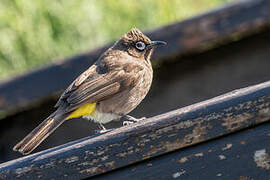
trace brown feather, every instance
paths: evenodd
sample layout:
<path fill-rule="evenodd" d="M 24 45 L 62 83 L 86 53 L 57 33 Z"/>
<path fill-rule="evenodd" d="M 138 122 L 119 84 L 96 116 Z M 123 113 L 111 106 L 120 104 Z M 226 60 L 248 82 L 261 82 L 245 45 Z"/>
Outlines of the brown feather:
<path fill-rule="evenodd" d="M 135 45 L 138 41 L 142 41 L 146 45 L 150 45 L 152 41 L 137 29 L 132 29 L 131 31 L 121 37 L 114 45 L 101 55 L 94 65 L 93 65 L 72 82 L 70 86 L 64 91 L 55 106 L 59 109 L 46 119 L 36 128 L 13 148 L 16 151 L 18 151 L 24 154 L 28 154 L 31 152 L 47 137 L 59 126 L 64 122 L 66 117 L 73 111 L 79 107 L 87 103 L 97 103 L 96 111 L 103 113 L 107 113 L 116 115 L 129 113 L 132 110 L 142 101 L 148 92 L 151 86 L 153 73 L 150 58 L 152 52 L 152 48 L 142 51 L 137 49 Z"/>
<path fill-rule="evenodd" d="M 131 88 L 135 86 L 139 78 L 137 74 L 143 69 L 140 66 L 136 67 L 136 63 L 133 67 L 130 67 L 130 64 L 122 64 L 121 62 L 112 60 L 115 58 L 119 58 L 114 55 L 110 55 L 110 53 L 107 53 L 106 56 L 100 56 L 104 58 L 102 60 L 103 66 L 97 66 L 97 64 L 93 65 L 74 81 L 71 85 L 61 96 L 61 97 L 55 106 L 65 106 L 65 112 L 69 112 L 74 110 L 83 104 L 97 102 L 107 99 L 113 96 L 118 93 Z M 99 73 L 102 67 L 108 69 L 112 68 L 113 65 L 114 70 L 103 74 Z M 120 66 L 119 70 L 116 70 L 118 65 Z"/>
<path fill-rule="evenodd" d="M 30 133 L 13 148 L 14 151 L 18 151 L 25 155 L 30 153 L 44 140 L 58 127 L 65 121 L 65 117 L 67 117 L 67 115 L 61 115 L 57 114 L 59 115 L 52 115 L 50 116 L 46 119 Z"/>

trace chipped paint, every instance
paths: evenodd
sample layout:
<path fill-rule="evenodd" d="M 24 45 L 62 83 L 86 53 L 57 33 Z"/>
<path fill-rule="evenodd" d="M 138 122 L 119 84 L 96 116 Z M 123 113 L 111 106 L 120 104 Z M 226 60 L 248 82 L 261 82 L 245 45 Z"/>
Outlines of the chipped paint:
<path fill-rule="evenodd" d="M 225 126 L 226 127 L 228 131 L 233 131 L 239 129 L 243 126 L 244 126 L 244 124 L 248 122 L 248 119 L 250 119 L 254 116 L 253 115 L 248 113 L 244 113 L 242 114 L 236 115 L 232 117 L 228 117 L 223 120 L 222 126 Z"/>
<path fill-rule="evenodd" d="M 258 115 L 261 117 L 256 119 L 256 123 L 261 123 L 266 121 L 270 119 L 270 110 L 269 106 L 270 108 L 270 103 L 266 103 L 268 104 L 264 104 L 262 105 L 267 107 L 268 105 L 268 108 L 262 107 L 261 111 L 260 109 L 258 113 Z"/>
<path fill-rule="evenodd" d="M 16 177 L 19 177 L 24 174 L 32 170 L 32 166 L 27 166 L 22 168 L 18 168 L 15 170 L 15 174 L 19 176 Z"/>
<path fill-rule="evenodd" d="M 170 151 L 176 149 L 180 147 L 183 147 L 188 144 L 195 144 L 195 143 L 203 141 L 205 139 L 202 135 L 207 134 L 207 129 L 209 129 L 212 127 L 208 124 L 207 126 L 198 125 L 193 128 L 192 133 L 185 135 L 184 139 L 176 139 L 173 141 L 164 141 L 159 143 L 161 144 L 160 146 L 156 146 L 150 145 L 150 150 L 143 156 L 146 157 L 151 156 L 161 151 Z M 167 131 L 169 129 L 166 129 L 166 133 Z M 165 132 L 163 131 L 158 131 L 161 132 Z M 151 137 L 153 137 L 152 135 Z"/>
<path fill-rule="evenodd" d="M 152 163 L 147 163 L 148 168 L 149 167 L 153 165 Z"/>
<path fill-rule="evenodd" d="M 219 159 L 221 160 L 225 160 L 226 158 L 227 157 L 223 155 L 219 155 Z"/>
<path fill-rule="evenodd" d="M 198 120 L 196 122 L 194 121 L 189 120 L 181 122 L 180 123 L 175 125 L 175 128 L 178 129 L 185 129 L 193 126 L 198 123 L 195 123 L 199 121 L 199 119 L 195 119 Z"/>
<path fill-rule="evenodd" d="M 184 163 L 188 161 L 188 158 L 186 157 L 184 157 L 178 160 L 179 163 Z"/>
<path fill-rule="evenodd" d="M 174 137 L 178 135 L 178 133 L 173 133 L 175 134 L 169 134 L 168 137 L 171 138 L 169 137 Z"/>
<path fill-rule="evenodd" d="M 245 141 L 241 141 L 240 144 L 245 145 L 247 143 Z"/>
<path fill-rule="evenodd" d="M 100 160 L 104 161 L 108 159 L 110 157 L 107 155 L 100 158 L 102 159 Z"/>
<path fill-rule="evenodd" d="M 133 147 L 129 147 L 128 149 L 127 147 L 127 151 L 120 152 L 117 154 L 115 155 L 118 157 L 122 157 L 120 158 L 126 157 L 131 154 L 133 154 L 134 150 L 133 151 Z"/>
<path fill-rule="evenodd" d="M 215 175 L 218 177 L 221 177 L 222 175 L 223 174 L 219 173 Z"/>
<path fill-rule="evenodd" d="M 55 166 L 55 160 L 50 161 L 52 162 L 46 163 L 44 164 L 44 168 L 54 168 Z"/>
<path fill-rule="evenodd" d="M 179 163 L 185 163 L 186 162 L 193 157 L 203 157 L 204 155 L 204 153 L 202 152 L 198 153 L 192 154 L 191 155 L 183 157 L 178 160 Z"/>
<path fill-rule="evenodd" d="M 259 168 L 263 169 L 270 170 L 270 156 L 266 151 L 266 149 L 263 149 L 255 151 L 254 155 L 253 159 L 254 157 L 254 161 Z"/>
<path fill-rule="evenodd" d="M 99 151 L 98 150 L 97 155 L 99 155 L 99 156 L 104 154 L 104 151 Z"/>
<path fill-rule="evenodd" d="M 75 162 L 79 160 L 79 157 L 77 156 L 73 156 L 69 158 L 66 158 L 65 162 L 67 163 L 71 163 Z"/>
<path fill-rule="evenodd" d="M 91 168 L 90 168 L 80 171 L 80 173 L 87 173 L 92 174 L 101 170 L 97 167 L 93 167 Z"/>
<path fill-rule="evenodd" d="M 137 168 L 133 168 L 130 170 L 134 172 L 136 169 Z"/>
<path fill-rule="evenodd" d="M 93 166 L 93 165 L 98 163 L 99 161 L 99 159 L 93 159 L 90 161 L 85 161 L 81 163 L 77 164 L 80 166 Z"/>
<path fill-rule="evenodd" d="M 16 169 L 23 175 L 25 174 L 39 172 L 44 170 L 49 171 L 53 171 L 56 167 L 65 166 L 72 168 L 75 172 L 79 172 L 91 176 L 121 167 L 123 165 L 131 164 L 169 152 L 176 150 L 226 134 L 234 132 L 239 129 L 261 122 L 257 119 L 264 117 L 268 112 L 265 106 L 268 97 L 263 97 L 267 99 L 260 99 L 261 104 L 258 104 L 258 99 L 251 102 L 236 104 L 232 104 L 233 107 L 227 107 L 233 98 L 239 98 L 240 91 L 244 94 L 249 92 L 246 90 L 238 90 L 238 91 L 181 109 L 174 111 L 155 117 L 147 119 L 141 124 L 137 123 L 133 126 L 120 128 L 98 136 L 84 140 L 48 153 L 30 156 L 31 162 L 35 166 L 30 169 L 24 168 L 30 166 L 24 165 L 23 169 Z M 200 151 L 174 161 L 180 163 L 190 163 L 209 154 Z M 232 142 L 218 148 L 224 151 L 232 148 Z M 181 170 L 172 174 L 175 178 L 184 174 Z M 221 160 L 225 160 L 226 156 L 221 153 L 217 157 Z M 268 167 L 257 157 L 256 161 L 260 162 L 260 166 Z M 5 174 L 0 174 L 1 178 L 10 172 L 5 170 Z M 211 148 L 207 152 L 216 152 L 216 149 Z M 10 162 L 5 164 L 8 167 L 14 163 Z M 225 104 L 224 109 L 219 108 Z M 68 163 L 74 163 L 71 167 Z M 216 107 L 217 103 L 222 105 Z M 72 154 L 77 152 L 81 154 Z M 167 117 L 164 119 L 159 117 Z M 224 126 L 227 128 L 219 128 Z M 237 158 L 241 157 L 237 154 Z"/>
<path fill-rule="evenodd" d="M 221 148 L 223 149 L 222 150 L 224 151 L 230 149 L 232 146 L 232 144 L 226 144 L 226 146 Z"/>
<path fill-rule="evenodd" d="M 198 125 L 199 126 L 195 126 L 191 134 L 187 134 L 184 138 L 184 142 L 187 144 L 196 143 L 204 140 L 205 139 L 203 135 L 206 134 L 207 134 L 207 130 L 208 126 L 204 126 Z"/>
<path fill-rule="evenodd" d="M 105 166 L 109 168 L 110 169 L 114 169 L 115 167 L 114 163 L 115 165 L 115 161 L 111 161 L 106 163 L 105 162 Z"/>
<path fill-rule="evenodd" d="M 203 157 L 204 154 L 201 152 L 202 153 L 197 153 L 193 155 L 196 157 Z"/>
<path fill-rule="evenodd" d="M 181 170 L 177 172 L 172 174 L 173 179 L 174 178 L 177 178 L 181 176 L 187 172 L 183 169 L 179 169 Z"/>

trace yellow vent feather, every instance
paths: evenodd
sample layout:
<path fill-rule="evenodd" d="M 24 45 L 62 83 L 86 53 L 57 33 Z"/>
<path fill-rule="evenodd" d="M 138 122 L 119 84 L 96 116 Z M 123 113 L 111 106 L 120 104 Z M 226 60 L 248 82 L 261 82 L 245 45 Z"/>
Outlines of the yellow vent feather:
<path fill-rule="evenodd" d="M 66 120 L 74 118 L 76 118 L 87 115 L 93 115 L 91 114 L 95 111 L 96 107 L 96 103 L 91 103 L 83 105 L 71 113 L 66 119 Z"/>

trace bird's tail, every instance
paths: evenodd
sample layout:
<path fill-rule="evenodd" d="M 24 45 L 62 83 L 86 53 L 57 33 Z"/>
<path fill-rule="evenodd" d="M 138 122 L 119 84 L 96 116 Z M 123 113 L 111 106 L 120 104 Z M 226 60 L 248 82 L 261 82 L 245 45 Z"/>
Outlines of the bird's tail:
<path fill-rule="evenodd" d="M 14 151 L 17 151 L 25 155 L 30 153 L 44 140 L 58 127 L 64 122 L 67 115 L 62 115 L 64 114 L 59 115 L 58 113 L 54 113 L 51 115 L 46 119 L 37 127 L 22 140 L 15 146 L 13 148 Z"/>

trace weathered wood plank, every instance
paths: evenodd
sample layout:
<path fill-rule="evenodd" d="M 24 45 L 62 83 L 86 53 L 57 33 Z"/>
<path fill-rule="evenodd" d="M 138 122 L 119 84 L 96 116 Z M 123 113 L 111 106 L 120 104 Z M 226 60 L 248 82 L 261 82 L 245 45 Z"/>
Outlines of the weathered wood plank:
<path fill-rule="evenodd" d="M 196 51 L 202 51 L 219 45 L 225 42 L 234 41 L 240 38 L 259 31 L 270 25 L 270 1 L 266 0 L 248 0 L 233 4 L 221 9 L 210 12 L 194 18 L 158 29 L 148 34 L 152 39 L 160 39 L 169 42 L 167 47 L 158 49 L 153 58 L 157 61 L 163 59 L 172 59 L 172 57 L 178 56 Z M 58 62 L 50 66 L 30 73 L 0 84 L 0 118 L 7 115 L 13 114 L 28 108 L 36 102 L 40 102 L 46 98 L 52 97 L 68 86 L 71 81 L 88 67 L 95 62 L 98 57 L 109 45 L 96 50 L 67 59 L 66 61 Z"/>
<path fill-rule="evenodd" d="M 185 147 L 192 145 L 225 135 L 269 120 L 270 118 L 270 81 L 264 83 L 235 91 L 209 100 L 164 114 L 144 120 L 131 126 L 123 127 L 114 130 L 102 135 L 94 137 L 89 137 L 38 153 L 1 164 L 0 167 L 0 177 L 7 179 L 28 179 L 33 178 L 48 179 L 52 178 L 56 179 L 63 178 L 69 179 L 76 178 L 85 178 L 100 174 L 121 167 Z"/>
<path fill-rule="evenodd" d="M 213 180 L 217 179 L 228 180 L 270 180 L 270 123 L 266 123 L 251 129 L 247 129 L 234 134 L 210 141 L 199 145 L 181 149 L 177 151 L 151 159 L 108 173 L 95 177 L 99 180 L 127 180 L 135 180 L 139 179 L 156 180 L 182 179 L 187 180 Z"/>

